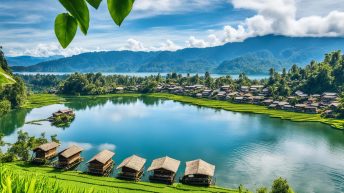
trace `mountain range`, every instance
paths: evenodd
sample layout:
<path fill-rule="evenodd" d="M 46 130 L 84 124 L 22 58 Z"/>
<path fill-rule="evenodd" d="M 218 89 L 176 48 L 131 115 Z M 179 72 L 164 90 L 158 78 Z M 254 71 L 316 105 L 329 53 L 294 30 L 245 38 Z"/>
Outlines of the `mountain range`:
<path fill-rule="evenodd" d="M 176 51 L 137 52 L 131 51 L 118 51 L 96 52 L 85 53 L 69 57 L 43 61 L 34 65 L 28 65 L 25 63 L 19 66 L 12 67 L 13 70 L 19 72 L 71 72 L 174 72 L 203 73 L 207 71 L 214 73 L 239 73 L 244 72 L 248 74 L 258 74 L 267 73 L 269 68 L 273 67 L 277 70 L 284 68 L 288 68 L 293 64 L 303 66 L 313 60 L 321 60 L 325 54 L 332 51 L 344 49 L 344 38 L 334 37 L 329 37 L 325 38 L 319 37 L 289 37 L 272 35 L 250 38 L 242 42 L 228 43 L 222 46 L 203 48 L 188 48 Z M 9 61 L 10 65 L 14 66 L 10 59 Z"/>

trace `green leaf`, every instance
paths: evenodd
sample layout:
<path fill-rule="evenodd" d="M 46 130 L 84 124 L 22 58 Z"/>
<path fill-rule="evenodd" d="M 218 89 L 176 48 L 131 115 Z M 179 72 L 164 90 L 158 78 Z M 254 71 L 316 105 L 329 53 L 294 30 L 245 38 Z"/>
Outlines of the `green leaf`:
<path fill-rule="evenodd" d="M 96 9 L 98 9 L 100 4 L 102 1 L 103 0 L 86 0 L 90 5 Z"/>
<path fill-rule="evenodd" d="M 76 19 L 67 13 L 62 13 L 57 16 L 55 20 L 55 34 L 62 47 L 65 48 L 70 44 L 76 34 L 78 24 Z"/>
<path fill-rule="evenodd" d="M 135 0 L 107 0 L 109 12 L 115 23 L 119 26 L 121 25 L 124 19 L 128 16 L 132 9 Z"/>
<path fill-rule="evenodd" d="M 59 0 L 60 2 L 71 15 L 78 21 L 81 30 L 86 36 L 89 27 L 89 23 L 90 19 L 89 15 L 89 11 L 86 3 L 85 0 Z"/>

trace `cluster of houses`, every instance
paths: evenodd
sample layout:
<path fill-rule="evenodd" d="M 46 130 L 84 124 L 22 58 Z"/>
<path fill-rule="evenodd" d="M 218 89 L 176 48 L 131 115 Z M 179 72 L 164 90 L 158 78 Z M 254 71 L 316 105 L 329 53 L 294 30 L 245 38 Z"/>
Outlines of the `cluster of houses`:
<path fill-rule="evenodd" d="M 234 103 L 263 105 L 269 107 L 270 109 L 274 109 L 290 111 L 303 113 L 316 114 L 321 112 L 329 117 L 333 117 L 335 111 L 339 105 L 339 97 L 338 93 L 326 92 L 321 94 L 317 94 L 309 95 L 301 91 L 297 91 L 291 96 L 283 100 L 279 101 L 272 99 L 270 91 L 262 85 L 242 86 L 238 89 L 232 89 L 229 85 L 221 86 L 220 88 L 212 90 L 207 88 L 203 85 L 182 86 L 172 85 L 167 85 L 159 86 L 157 90 L 159 92 L 166 92 L 174 94 L 191 96 L 199 98 L 207 98 L 221 100 L 226 100 L 230 101 Z"/>
<path fill-rule="evenodd" d="M 81 155 L 83 148 L 74 145 L 69 147 L 58 153 L 57 154 L 57 149 L 61 145 L 55 142 L 51 142 L 46 144 L 41 145 L 33 150 L 35 156 L 33 157 L 32 162 L 38 164 L 45 164 L 57 157 L 57 164 L 55 164 L 56 169 L 69 170 L 75 168 L 84 160 Z M 186 167 L 184 175 L 180 180 L 181 183 L 189 185 L 204 186 L 215 185 L 214 178 L 215 166 L 208 163 L 200 159 L 186 162 Z M 147 170 L 147 172 L 150 172 L 149 180 L 154 183 L 173 184 L 175 180 L 177 171 L 178 171 L 180 165 L 180 161 L 166 156 L 161 158 L 155 159 Z M 134 181 L 140 181 L 144 173 L 144 166 L 147 160 L 136 155 L 132 155 L 121 162 L 116 169 L 120 170 L 117 176 L 120 179 Z M 108 150 L 103 150 L 87 162 L 88 168 L 88 173 L 92 175 L 103 176 L 109 176 L 113 170 L 115 164 L 113 160 L 115 153 Z"/>

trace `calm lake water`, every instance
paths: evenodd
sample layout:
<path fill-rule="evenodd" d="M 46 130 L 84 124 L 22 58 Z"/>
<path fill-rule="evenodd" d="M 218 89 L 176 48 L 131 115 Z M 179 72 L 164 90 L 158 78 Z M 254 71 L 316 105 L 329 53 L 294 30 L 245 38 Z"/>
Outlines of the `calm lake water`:
<path fill-rule="evenodd" d="M 270 118 L 264 115 L 244 114 L 198 107 L 168 100 L 163 100 L 148 98 L 119 97 L 110 99 L 79 100 L 63 105 L 53 105 L 28 111 L 24 110 L 13 112 L 0 119 L 0 131 L 6 134 L 5 141 L 14 142 L 17 136 L 16 132 L 21 129 L 37 136 L 42 132 L 46 132 L 47 136 L 57 134 L 63 145 L 61 149 L 72 144 L 77 144 L 86 149 L 82 155 L 86 161 L 102 149 L 110 149 L 116 152 L 114 159 L 117 165 L 126 157 L 135 154 L 147 158 L 146 169 L 153 159 L 167 155 L 183 161 L 177 175 L 182 176 L 185 166 L 185 161 L 201 158 L 216 165 L 216 177 L 217 185 L 234 188 L 242 184 L 253 190 L 260 185 L 271 186 L 272 180 L 279 176 L 286 177 L 297 193 L 333 193 L 344 192 L 344 133 L 319 123 L 300 123 Z M 73 108 L 76 112 L 76 118 L 69 128 L 56 128 L 45 122 L 41 125 L 25 125 L 23 122 L 46 118 L 56 111 L 65 108 Z M 84 162 L 78 169 L 85 169 Z"/>

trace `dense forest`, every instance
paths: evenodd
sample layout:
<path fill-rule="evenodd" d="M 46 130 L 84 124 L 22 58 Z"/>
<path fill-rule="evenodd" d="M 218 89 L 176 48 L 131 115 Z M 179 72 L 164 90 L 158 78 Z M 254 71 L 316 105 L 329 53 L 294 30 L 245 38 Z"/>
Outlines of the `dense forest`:
<path fill-rule="evenodd" d="M 3 52 L 2 53 L 2 49 L 0 49 L 0 75 L 2 75 L 4 79 L 6 79 L 9 81 L 1 81 L 0 84 L 0 116 L 10 111 L 11 109 L 20 107 L 21 104 L 23 104 L 26 98 L 26 88 L 24 82 L 21 78 L 18 77 L 13 75 L 8 65 Z"/>

